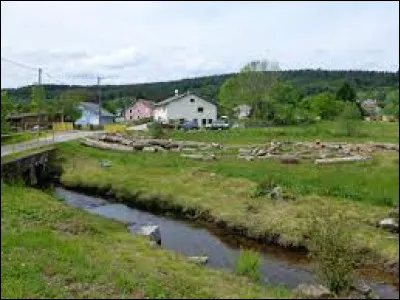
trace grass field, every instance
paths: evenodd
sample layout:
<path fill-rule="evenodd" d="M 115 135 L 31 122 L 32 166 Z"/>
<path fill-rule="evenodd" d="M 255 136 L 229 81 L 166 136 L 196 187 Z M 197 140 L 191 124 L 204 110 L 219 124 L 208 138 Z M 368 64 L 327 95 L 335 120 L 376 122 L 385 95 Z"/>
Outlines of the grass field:
<path fill-rule="evenodd" d="M 250 283 L 246 278 L 189 263 L 186 259 L 173 253 L 151 245 L 146 238 L 128 233 L 121 223 L 99 217 L 70 207 L 44 192 L 31 188 L 3 185 L 1 189 L 1 261 L 2 265 L 1 272 L 2 281 L 1 290 L 2 298 L 65 298 L 90 298 L 94 299 L 137 298 L 291 298 L 291 292 L 284 288 L 258 285 Z"/>
<path fill-rule="evenodd" d="M 340 123 L 324 121 L 319 123 L 307 125 L 300 125 L 281 127 L 257 128 L 234 128 L 229 130 L 213 131 L 196 131 L 186 132 L 175 130 L 165 130 L 167 136 L 176 139 L 184 139 L 197 141 L 214 142 L 229 144 L 256 144 L 268 142 L 273 139 L 286 140 L 308 140 L 319 139 L 327 141 L 367 142 L 369 141 L 399 143 L 399 122 L 368 122 L 362 121 L 358 122 L 359 136 L 348 136 L 344 133 Z"/>
<path fill-rule="evenodd" d="M 377 154 L 372 161 L 338 166 L 318 166 L 308 163 L 290 166 L 267 160 L 250 162 L 239 161 L 230 157 L 224 157 L 215 162 L 198 162 L 181 158 L 178 153 L 124 153 L 98 150 L 81 146 L 76 141 L 59 145 L 66 158 L 65 171 L 61 180 L 66 184 L 72 186 L 87 186 L 105 188 L 111 188 L 115 194 L 134 198 L 138 191 L 149 194 L 164 195 L 169 203 L 202 211 L 209 211 L 212 216 L 229 224 L 245 226 L 253 234 L 267 232 L 280 234 L 280 244 L 302 244 L 305 232 L 305 224 L 311 212 L 316 208 L 324 207 L 329 208 L 334 212 L 344 214 L 352 225 L 352 235 L 356 244 L 373 250 L 383 257 L 398 260 L 399 246 L 397 240 L 387 239 L 388 233 L 375 227 L 376 221 L 386 216 L 392 206 L 398 203 L 398 153 Z M 291 202 L 277 202 L 267 197 L 252 197 L 259 181 L 265 178 L 272 179 L 296 198 Z M 100 159 L 111 160 L 112 166 L 108 168 L 100 168 L 98 164 Z"/>

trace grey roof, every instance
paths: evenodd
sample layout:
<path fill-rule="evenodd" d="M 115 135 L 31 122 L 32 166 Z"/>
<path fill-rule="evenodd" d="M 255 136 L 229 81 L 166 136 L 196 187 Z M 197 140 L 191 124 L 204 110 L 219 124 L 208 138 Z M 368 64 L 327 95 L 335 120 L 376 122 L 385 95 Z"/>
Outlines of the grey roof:
<path fill-rule="evenodd" d="M 87 102 L 81 102 L 80 105 L 85 109 L 93 112 L 98 113 L 99 109 L 99 105 L 97 103 Z M 104 117 L 113 117 L 115 116 L 103 108 L 101 108 L 101 116 Z"/>
<path fill-rule="evenodd" d="M 191 92 L 187 92 L 182 94 L 176 95 L 175 95 L 164 100 L 160 102 L 154 104 L 155 107 L 162 106 L 163 106 L 177 100 L 189 95 L 195 95 L 195 94 Z M 208 100 L 198 96 L 200 98 L 215 105 L 215 102 L 213 101 Z"/>

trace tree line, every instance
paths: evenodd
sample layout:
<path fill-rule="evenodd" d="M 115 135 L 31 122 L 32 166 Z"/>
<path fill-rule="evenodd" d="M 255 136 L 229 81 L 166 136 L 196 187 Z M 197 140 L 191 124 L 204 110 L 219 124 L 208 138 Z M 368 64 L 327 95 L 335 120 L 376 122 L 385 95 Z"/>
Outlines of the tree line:
<path fill-rule="evenodd" d="M 239 104 L 249 104 L 252 108 L 251 119 L 256 120 L 271 121 L 277 124 L 288 124 L 296 122 L 300 119 L 311 119 L 317 116 L 323 119 L 332 119 L 345 109 L 343 105 L 354 106 L 362 113 L 358 99 L 373 98 L 379 100 L 379 104 L 386 113 L 398 116 L 398 96 L 399 72 L 351 71 L 301 70 L 281 71 L 277 63 L 262 60 L 248 63 L 237 73 L 186 79 L 176 81 L 123 85 L 101 85 L 102 102 L 104 107 L 113 113 L 128 106 L 135 99 L 147 99 L 157 102 L 173 95 L 175 88 L 182 92 L 191 91 L 204 98 L 216 100 L 221 113 L 233 116 L 233 108 Z M 27 86 L 15 89 L 2 89 L 2 125 L 4 112 L 30 112 L 45 111 L 51 114 L 61 111 L 67 119 L 74 121 L 79 113 L 75 106 L 81 101 L 98 102 L 98 86 L 90 86 L 42 85 L 42 86 Z"/>

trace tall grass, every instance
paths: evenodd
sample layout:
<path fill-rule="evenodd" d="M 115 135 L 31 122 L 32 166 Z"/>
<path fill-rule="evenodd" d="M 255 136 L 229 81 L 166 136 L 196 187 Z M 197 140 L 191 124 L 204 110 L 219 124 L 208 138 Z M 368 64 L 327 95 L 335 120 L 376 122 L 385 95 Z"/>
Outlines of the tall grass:
<path fill-rule="evenodd" d="M 260 280 L 261 276 L 260 267 L 260 255 L 258 252 L 251 250 L 242 249 L 238 258 L 235 264 L 235 272 L 238 274 L 247 276 L 253 280 L 257 281 Z"/>
<path fill-rule="evenodd" d="M 353 282 L 356 264 L 360 262 L 361 256 L 358 255 L 351 236 L 352 227 L 339 211 L 334 212 L 328 207 L 316 209 L 311 215 L 308 221 L 308 226 L 309 232 L 308 247 L 311 257 L 316 264 L 317 273 L 322 281 L 329 287 L 329 289 L 339 295 L 348 292 Z"/>

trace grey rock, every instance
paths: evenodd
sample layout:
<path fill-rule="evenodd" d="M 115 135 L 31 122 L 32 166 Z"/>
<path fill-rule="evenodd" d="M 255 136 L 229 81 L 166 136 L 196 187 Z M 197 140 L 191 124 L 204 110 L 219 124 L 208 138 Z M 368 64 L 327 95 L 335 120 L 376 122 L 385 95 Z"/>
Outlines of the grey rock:
<path fill-rule="evenodd" d="M 274 187 L 270 194 L 270 197 L 273 199 L 281 199 L 282 197 L 282 188 L 279 186 L 275 186 L 277 187 Z"/>
<path fill-rule="evenodd" d="M 399 225 L 394 218 L 386 218 L 379 221 L 378 226 L 384 229 L 390 230 L 390 231 L 394 232 L 398 232 L 399 230 Z"/>
<path fill-rule="evenodd" d="M 293 292 L 298 295 L 301 295 L 306 297 L 309 299 L 324 299 L 328 298 L 332 296 L 332 294 L 329 290 L 329 289 L 324 286 L 320 285 L 304 284 L 299 284 L 294 290 Z"/>
<path fill-rule="evenodd" d="M 191 256 L 193 257 L 188 257 L 189 261 L 199 264 L 205 264 L 207 263 L 209 258 L 206 256 Z"/>
<path fill-rule="evenodd" d="M 161 244 L 161 233 L 158 225 L 142 225 L 142 226 L 134 224 L 131 224 L 128 228 L 130 232 L 133 232 L 149 237 L 150 240 L 156 242 L 157 244 Z"/>
<path fill-rule="evenodd" d="M 258 156 L 264 156 L 268 154 L 268 152 L 264 149 L 259 149 L 256 154 Z"/>
<path fill-rule="evenodd" d="M 371 293 L 372 292 L 372 288 L 366 282 L 362 280 L 361 280 L 352 286 L 352 287 L 354 290 L 359 292 L 364 295 L 367 295 Z"/>
<path fill-rule="evenodd" d="M 100 160 L 99 165 L 102 167 L 109 167 L 111 166 L 111 162 L 107 160 Z"/>
<path fill-rule="evenodd" d="M 143 147 L 142 151 L 145 152 L 156 152 L 157 151 L 155 147 Z"/>
<path fill-rule="evenodd" d="M 297 164 L 301 161 L 300 160 L 298 157 L 290 155 L 283 155 L 285 156 L 281 156 L 280 159 L 281 163 L 288 164 Z"/>

